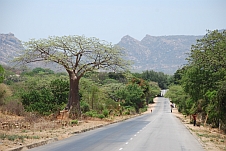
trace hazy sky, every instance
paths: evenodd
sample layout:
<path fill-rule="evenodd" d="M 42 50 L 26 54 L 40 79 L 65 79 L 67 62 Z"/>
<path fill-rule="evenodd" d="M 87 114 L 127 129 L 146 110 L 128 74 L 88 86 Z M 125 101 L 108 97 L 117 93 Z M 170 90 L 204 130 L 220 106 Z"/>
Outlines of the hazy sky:
<path fill-rule="evenodd" d="M 5 34 L 11 32 L 18 38 L 23 41 L 27 41 L 33 38 L 47 38 L 48 36 L 79 35 L 83 35 L 87 37 L 95 37 L 115 44 L 119 42 L 124 35 L 129 35 L 138 40 L 141 40 L 147 34 L 154 36 L 171 35 L 202 35 L 206 34 L 206 30 L 226 29 L 226 0 L 0 0 L 0 32 Z"/>

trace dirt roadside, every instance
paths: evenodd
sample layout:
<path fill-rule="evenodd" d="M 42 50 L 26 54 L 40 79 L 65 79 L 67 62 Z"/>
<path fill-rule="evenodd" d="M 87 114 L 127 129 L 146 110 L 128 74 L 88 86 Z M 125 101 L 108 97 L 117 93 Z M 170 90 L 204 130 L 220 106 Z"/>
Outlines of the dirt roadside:
<path fill-rule="evenodd" d="M 0 151 L 14 151 L 27 150 L 27 149 L 39 146 L 67 138 L 75 134 L 75 133 L 79 133 L 94 129 L 100 127 L 113 123 L 119 122 L 135 116 L 140 116 L 138 115 L 131 116 L 122 116 L 104 120 L 96 119 L 92 119 L 80 121 L 79 125 L 70 125 L 57 127 L 56 123 L 53 123 L 49 121 L 43 121 L 35 124 L 32 128 L 16 129 L 4 130 L 0 129 Z M 194 127 L 190 122 L 189 118 L 185 118 L 182 114 L 178 113 L 177 108 L 173 108 L 173 113 L 176 117 L 180 119 L 181 121 L 196 138 L 203 144 L 204 148 L 208 151 L 226 151 L 226 136 L 218 132 L 214 129 L 211 129 L 207 127 Z M 148 105 L 148 110 L 142 114 L 149 113 L 153 111 L 158 100 L 158 99 L 153 100 L 156 103 Z M 0 122 L 4 117 L 4 120 L 8 119 L 15 120 L 21 117 L 15 117 L 3 115 L 0 114 Z"/>
<path fill-rule="evenodd" d="M 108 119 L 100 120 L 102 119 L 93 119 L 95 118 L 79 121 L 79 124 L 71 125 L 66 125 L 62 126 L 57 123 L 51 121 L 47 121 L 43 119 L 41 122 L 36 123 L 32 126 L 26 125 L 22 128 L 4 129 L 0 128 L 0 151 L 19 151 L 23 150 L 24 151 L 28 149 L 47 144 L 56 141 L 64 139 L 69 137 L 77 133 L 79 133 L 91 130 L 100 127 L 119 122 L 140 115 L 129 115 L 125 116 L 126 115 L 122 116 L 111 117 Z M 6 115 L 0 113 L 0 121 L 6 121 L 11 122 L 20 120 L 20 119 L 24 117 L 21 117 Z M 149 105 L 148 110 L 142 114 L 150 113 L 153 109 L 154 110 L 155 103 Z"/>
<path fill-rule="evenodd" d="M 210 128 L 209 126 L 205 126 L 205 127 L 201 125 L 199 126 L 193 126 L 192 122 L 191 124 L 190 121 L 190 117 L 186 117 L 182 114 L 178 112 L 177 108 L 173 108 L 173 112 L 172 112 L 187 128 L 198 140 L 203 146 L 206 151 L 226 151 L 226 135 L 221 131 L 220 131 L 217 129 Z"/>

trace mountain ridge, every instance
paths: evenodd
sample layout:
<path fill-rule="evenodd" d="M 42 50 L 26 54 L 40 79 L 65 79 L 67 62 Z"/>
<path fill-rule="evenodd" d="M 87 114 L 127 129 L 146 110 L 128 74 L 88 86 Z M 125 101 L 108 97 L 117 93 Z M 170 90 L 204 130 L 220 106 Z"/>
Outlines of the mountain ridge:
<path fill-rule="evenodd" d="M 117 45 L 123 47 L 127 51 L 128 55 L 126 59 L 132 60 L 134 62 L 132 72 L 139 72 L 147 70 L 153 70 L 159 72 L 163 72 L 167 74 L 171 74 L 175 73 L 177 69 L 186 63 L 185 59 L 186 57 L 186 53 L 189 53 L 191 45 L 196 43 L 196 40 L 202 38 L 202 36 L 182 35 L 158 36 L 153 36 L 146 34 L 140 41 L 128 35 L 123 36 Z M 22 49 L 24 49 L 19 39 L 15 37 L 15 35 L 11 33 L 7 34 L 0 34 L 0 64 L 6 65 L 10 65 L 10 61 L 19 54 Z M 28 66 L 32 68 L 39 66 L 44 66 L 39 63 L 35 64 L 30 65 Z M 53 71 L 59 71 L 59 67 L 55 70 L 53 66 L 49 66 Z"/>
<path fill-rule="evenodd" d="M 121 38 L 121 41 L 117 44 L 120 46 L 124 48 L 128 53 L 128 59 L 133 61 L 134 63 L 133 70 L 136 71 L 152 70 L 162 72 L 169 74 L 171 74 L 175 73 L 177 69 L 178 69 L 185 64 L 186 64 L 186 59 L 187 55 L 185 54 L 190 52 L 190 50 L 191 46 L 196 43 L 196 40 L 201 38 L 204 36 L 182 35 L 159 36 L 152 36 L 148 34 L 146 34 L 146 36 L 141 40 L 140 41 L 128 35 L 125 36 Z"/>

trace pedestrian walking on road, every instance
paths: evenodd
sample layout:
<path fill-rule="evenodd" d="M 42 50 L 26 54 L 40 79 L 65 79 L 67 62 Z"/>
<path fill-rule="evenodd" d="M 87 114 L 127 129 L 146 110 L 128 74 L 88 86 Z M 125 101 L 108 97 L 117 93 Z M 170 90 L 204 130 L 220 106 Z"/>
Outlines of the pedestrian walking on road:
<path fill-rule="evenodd" d="M 172 112 L 172 108 L 174 108 L 174 104 L 173 103 L 170 105 L 171 109 L 171 114 Z"/>
<path fill-rule="evenodd" d="M 192 115 L 193 117 L 193 121 L 194 121 L 193 125 L 196 126 L 196 115 L 197 117 L 196 113 Z"/>

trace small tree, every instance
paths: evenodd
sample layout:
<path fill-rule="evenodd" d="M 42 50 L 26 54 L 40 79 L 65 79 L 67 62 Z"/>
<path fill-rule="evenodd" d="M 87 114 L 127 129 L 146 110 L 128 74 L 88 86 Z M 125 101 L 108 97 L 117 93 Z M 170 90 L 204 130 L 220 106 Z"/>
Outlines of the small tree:
<path fill-rule="evenodd" d="M 92 71 L 96 69 L 101 69 L 115 71 L 119 69 L 125 69 L 129 65 L 128 62 L 123 59 L 123 57 L 125 54 L 121 48 L 100 40 L 96 38 L 87 38 L 83 36 L 72 36 L 54 37 L 56 36 L 46 39 L 34 40 L 34 39 L 24 43 L 25 48 L 19 57 L 16 58 L 15 61 L 24 64 L 34 62 L 43 61 L 47 61 L 56 63 L 62 66 L 67 72 L 69 76 L 69 94 L 67 107 L 70 111 L 71 115 L 80 116 L 81 112 L 80 110 L 79 89 L 79 81 L 82 76 L 87 72 Z"/>

